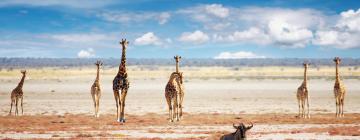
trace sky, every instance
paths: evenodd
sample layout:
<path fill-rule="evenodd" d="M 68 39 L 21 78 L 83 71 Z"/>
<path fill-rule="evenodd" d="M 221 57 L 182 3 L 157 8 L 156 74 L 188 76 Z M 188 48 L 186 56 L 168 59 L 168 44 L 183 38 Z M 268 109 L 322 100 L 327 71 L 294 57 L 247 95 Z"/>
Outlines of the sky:
<path fill-rule="evenodd" d="M 321 0 L 240 0 L 205 1 L 201 0 L 134 0 L 128 1 L 107 0 L 0 0 L 0 57 L 80 58 L 121 58 L 121 48 L 119 41 L 126 38 L 130 42 L 127 51 L 127 58 L 171 58 L 175 55 L 180 55 L 185 58 L 205 58 L 226 59 L 249 58 L 331 58 L 336 56 L 351 58 L 360 58 L 360 2 L 356 0 L 337 1 Z"/>

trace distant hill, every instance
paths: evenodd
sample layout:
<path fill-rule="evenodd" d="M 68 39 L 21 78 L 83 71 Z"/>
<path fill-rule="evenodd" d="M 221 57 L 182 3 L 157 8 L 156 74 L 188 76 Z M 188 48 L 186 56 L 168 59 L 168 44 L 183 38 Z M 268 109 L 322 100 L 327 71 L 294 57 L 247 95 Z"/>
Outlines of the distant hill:
<path fill-rule="evenodd" d="M 288 58 L 274 59 L 270 58 L 264 59 L 187 59 L 183 58 L 181 62 L 181 66 L 221 66 L 225 67 L 244 66 L 251 66 L 249 67 L 258 66 L 300 66 L 304 61 L 308 61 L 314 66 L 333 66 L 334 62 L 330 59 L 310 59 Z M 71 67 L 86 66 L 93 65 L 96 60 L 103 60 L 104 64 L 110 67 L 118 66 L 120 62 L 120 58 L 76 58 L 0 58 L 0 68 L 6 68 L 13 67 L 11 68 L 24 67 Z M 175 61 L 171 58 L 167 59 L 138 59 L 128 58 L 127 61 L 128 65 L 156 65 L 163 66 L 174 65 Z M 360 66 L 360 59 L 344 58 L 341 64 L 343 66 Z"/>

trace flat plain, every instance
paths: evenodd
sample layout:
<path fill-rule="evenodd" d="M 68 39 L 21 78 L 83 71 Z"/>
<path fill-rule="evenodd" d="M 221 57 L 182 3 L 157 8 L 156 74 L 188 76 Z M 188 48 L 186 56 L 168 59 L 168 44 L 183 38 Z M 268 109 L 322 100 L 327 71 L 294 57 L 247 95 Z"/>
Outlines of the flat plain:
<path fill-rule="evenodd" d="M 340 71 L 347 90 L 345 101 L 345 118 L 335 118 L 335 103 L 333 89 L 335 69 L 331 67 L 322 67 L 309 69 L 309 85 L 311 119 L 306 119 L 297 118 L 298 108 L 295 94 L 297 87 L 302 83 L 303 69 L 295 67 L 187 67 L 181 68 L 184 73 L 185 78 L 184 82 L 185 86 L 184 117 L 180 122 L 169 123 L 167 119 L 168 111 L 164 95 L 164 90 L 170 73 L 174 71 L 173 67 L 139 66 L 132 66 L 128 68 L 130 80 L 130 87 L 126 102 L 126 124 L 120 124 L 115 121 L 115 102 L 112 91 L 112 80 L 117 71 L 116 67 L 106 67 L 102 69 L 101 76 L 102 96 L 100 102 L 100 118 L 93 118 L 94 107 L 90 94 L 90 87 L 95 78 L 96 71 L 95 67 L 59 68 L 55 67 L 45 68 L 32 68 L 27 70 L 28 74 L 24 86 L 24 115 L 19 117 L 9 116 L 11 90 L 17 85 L 21 76 L 19 69 L 5 70 L 0 71 L 0 138 L 98 138 L 149 139 L 217 139 L 224 134 L 234 132 L 231 124 L 242 122 L 246 123 L 253 122 L 254 126 L 248 133 L 248 138 L 253 139 L 356 139 L 360 139 L 360 70 L 354 67 L 342 67 Z"/>

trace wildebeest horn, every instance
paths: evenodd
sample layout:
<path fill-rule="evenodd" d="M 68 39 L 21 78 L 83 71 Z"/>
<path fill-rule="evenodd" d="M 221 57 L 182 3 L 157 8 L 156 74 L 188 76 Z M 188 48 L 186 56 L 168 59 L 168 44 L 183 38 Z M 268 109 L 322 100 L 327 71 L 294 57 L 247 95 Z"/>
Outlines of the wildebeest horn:
<path fill-rule="evenodd" d="M 236 126 L 233 122 L 233 126 L 236 130 L 238 127 L 239 126 Z"/>
<path fill-rule="evenodd" d="M 246 129 L 247 130 L 251 129 L 253 127 L 253 123 L 251 122 L 250 121 L 251 126 L 247 126 Z"/>

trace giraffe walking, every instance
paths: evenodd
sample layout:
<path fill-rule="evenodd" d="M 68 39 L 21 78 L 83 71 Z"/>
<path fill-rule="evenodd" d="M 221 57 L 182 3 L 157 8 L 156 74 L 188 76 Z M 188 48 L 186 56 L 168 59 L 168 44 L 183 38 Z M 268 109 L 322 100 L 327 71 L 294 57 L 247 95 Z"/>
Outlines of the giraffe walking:
<path fill-rule="evenodd" d="M 336 66 L 336 74 L 334 88 L 334 92 L 336 103 L 336 117 L 344 117 L 343 109 L 344 103 L 345 94 L 346 92 L 345 87 L 343 83 L 340 78 L 339 71 L 339 65 L 341 61 L 342 60 L 338 57 L 335 57 L 333 61 L 335 62 Z"/>
<path fill-rule="evenodd" d="M 96 78 L 92 86 L 91 87 L 91 93 L 94 104 L 95 112 L 95 117 L 99 117 L 99 112 L 98 114 L 99 108 L 99 102 L 101 95 L 101 90 L 99 76 L 100 67 L 101 67 L 103 63 L 101 61 L 97 61 L 95 64 L 97 67 L 97 73 Z"/>
<path fill-rule="evenodd" d="M 173 72 L 170 77 L 168 82 L 165 88 L 165 96 L 169 109 L 169 122 L 173 122 L 175 118 L 178 122 L 180 119 L 180 112 L 179 114 L 180 109 L 179 106 L 180 108 L 179 102 L 180 104 L 180 96 L 182 80 L 182 73 Z"/>
<path fill-rule="evenodd" d="M 26 75 L 26 70 L 22 70 L 21 73 L 22 73 L 22 77 L 16 88 L 12 90 L 11 95 L 11 107 L 9 113 L 9 115 L 11 115 L 12 109 L 13 104 L 15 104 L 15 116 L 19 115 L 18 114 L 18 105 L 20 100 L 22 115 L 23 115 L 23 86 Z"/>
<path fill-rule="evenodd" d="M 309 107 L 309 99 L 307 83 L 307 71 L 309 64 L 307 63 L 303 63 L 304 69 L 304 79 L 299 88 L 298 86 L 297 93 L 297 97 L 299 109 L 299 114 L 298 114 L 300 118 L 306 118 L 306 117 L 310 118 Z M 305 104 L 306 102 L 307 113 L 306 115 L 305 111 Z"/>
<path fill-rule="evenodd" d="M 126 97 L 129 87 L 129 82 L 126 67 L 126 48 L 129 43 L 126 39 L 121 39 L 123 40 L 119 43 L 122 45 L 122 50 L 121 63 L 120 63 L 118 72 L 113 81 L 113 90 L 116 103 L 117 111 L 117 121 L 120 122 L 125 123 L 125 118 L 124 114 L 125 108 L 125 101 Z M 121 89 L 121 94 L 120 92 Z"/>
<path fill-rule="evenodd" d="M 180 87 L 182 88 L 180 88 L 181 90 L 179 94 L 180 101 L 179 102 L 179 109 L 180 109 L 179 113 L 180 119 L 182 118 L 183 114 L 183 104 L 184 94 L 185 94 L 184 92 L 185 88 L 184 90 L 184 86 L 181 80 Z M 177 55 L 175 56 L 174 57 L 176 64 L 176 73 L 180 73 L 179 70 L 179 63 L 181 58 L 182 57 Z M 181 76 L 183 79 L 183 75 L 181 72 Z"/>

